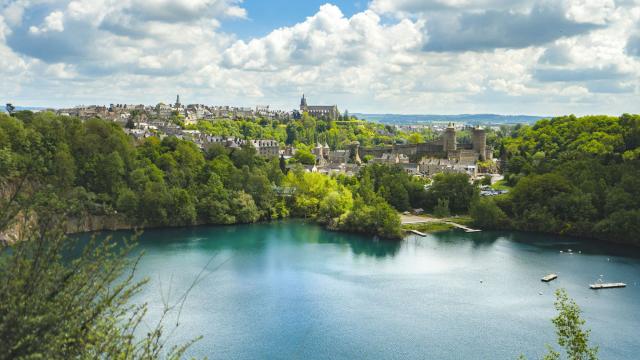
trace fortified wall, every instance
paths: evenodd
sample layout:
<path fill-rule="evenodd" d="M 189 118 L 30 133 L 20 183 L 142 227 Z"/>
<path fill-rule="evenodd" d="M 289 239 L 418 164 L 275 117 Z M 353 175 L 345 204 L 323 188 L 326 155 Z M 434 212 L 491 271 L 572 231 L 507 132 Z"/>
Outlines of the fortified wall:
<path fill-rule="evenodd" d="M 409 144 L 391 145 L 375 147 L 360 147 L 358 150 L 360 158 L 370 155 L 377 159 L 388 153 L 407 155 L 414 163 L 425 157 L 432 158 L 443 158 L 473 163 L 479 160 L 482 161 L 492 157 L 492 149 L 488 148 L 486 142 L 486 131 L 478 127 L 472 130 L 472 144 L 462 144 L 457 142 L 456 135 L 456 131 L 452 124 L 450 124 L 439 139 L 434 141 L 416 144 Z"/>

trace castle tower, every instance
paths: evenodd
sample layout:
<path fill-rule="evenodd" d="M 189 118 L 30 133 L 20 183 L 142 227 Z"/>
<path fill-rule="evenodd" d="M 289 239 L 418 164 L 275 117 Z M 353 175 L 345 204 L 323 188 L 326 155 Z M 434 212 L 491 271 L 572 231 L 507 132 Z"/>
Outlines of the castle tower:
<path fill-rule="evenodd" d="M 474 128 L 472 132 L 472 143 L 474 152 L 479 153 L 479 159 L 482 161 L 486 160 L 486 154 L 487 150 L 486 141 L 487 137 L 486 135 L 486 131 L 478 126 L 478 127 Z"/>
<path fill-rule="evenodd" d="M 446 152 L 455 151 L 457 150 L 457 145 L 456 132 L 455 128 L 452 123 L 449 123 L 443 135 L 443 147 Z"/>
<path fill-rule="evenodd" d="M 359 155 L 359 150 L 360 144 L 358 141 L 354 141 L 349 145 L 350 155 L 350 160 L 355 164 L 359 165 L 362 163 L 361 159 Z"/>
<path fill-rule="evenodd" d="M 303 92 L 300 104 L 300 111 L 303 112 L 307 111 L 308 107 L 306 99 L 304 94 Z"/>

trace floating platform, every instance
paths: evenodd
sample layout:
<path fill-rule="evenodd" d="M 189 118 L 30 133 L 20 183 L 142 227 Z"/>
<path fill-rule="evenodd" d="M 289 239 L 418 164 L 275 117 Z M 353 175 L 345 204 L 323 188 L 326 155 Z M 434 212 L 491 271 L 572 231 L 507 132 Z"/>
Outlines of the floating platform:
<path fill-rule="evenodd" d="M 427 236 L 426 234 L 416 230 L 408 230 L 408 232 L 410 232 L 414 234 L 418 235 L 422 237 L 426 237 Z"/>
<path fill-rule="evenodd" d="M 594 284 L 591 284 L 590 287 L 592 289 L 603 289 L 618 288 L 622 288 L 626 287 L 626 284 L 624 283 L 598 283 Z"/>
<path fill-rule="evenodd" d="M 551 274 L 549 274 L 541 278 L 541 281 L 544 282 L 549 282 L 554 280 L 558 278 L 558 275 L 553 273 Z"/>

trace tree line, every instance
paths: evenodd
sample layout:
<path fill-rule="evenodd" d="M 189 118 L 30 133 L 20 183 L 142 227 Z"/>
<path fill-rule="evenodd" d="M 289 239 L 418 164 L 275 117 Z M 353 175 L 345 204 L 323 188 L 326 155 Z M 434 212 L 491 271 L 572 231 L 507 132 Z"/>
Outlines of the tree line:
<path fill-rule="evenodd" d="M 504 162 L 504 173 L 507 184 L 514 187 L 509 194 L 491 199 L 483 199 L 474 204 L 471 211 L 478 224 L 488 228 L 509 228 L 532 231 L 591 237 L 609 241 L 640 244 L 636 235 L 640 230 L 640 115 L 625 114 L 619 117 L 601 116 L 566 116 L 542 120 L 531 126 L 519 126 L 511 135 L 503 138 L 500 145 L 500 154 Z"/>
<path fill-rule="evenodd" d="M 0 114 L 0 171 L 16 182 L 25 175 L 33 189 L 28 198 L 37 196 L 45 202 L 54 200 L 63 203 L 60 207 L 74 210 L 73 216 L 80 218 L 91 215 L 119 217 L 136 226 L 185 226 L 197 224 L 235 224 L 277 219 L 293 216 L 313 219 L 337 229 L 369 233 L 398 239 L 401 235 L 398 215 L 383 197 L 367 183 L 359 181 L 341 183 L 325 175 L 307 173 L 300 167 L 294 167 L 289 171 L 278 158 L 267 159 L 257 155 L 255 149 L 249 145 L 235 150 L 215 144 L 203 151 L 193 143 L 172 136 L 147 138 L 136 142 L 116 124 L 98 119 L 82 121 L 76 118 L 62 117 L 49 113 L 18 112 L 12 117 Z M 289 196 L 282 196 L 281 189 L 293 189 Z"/>

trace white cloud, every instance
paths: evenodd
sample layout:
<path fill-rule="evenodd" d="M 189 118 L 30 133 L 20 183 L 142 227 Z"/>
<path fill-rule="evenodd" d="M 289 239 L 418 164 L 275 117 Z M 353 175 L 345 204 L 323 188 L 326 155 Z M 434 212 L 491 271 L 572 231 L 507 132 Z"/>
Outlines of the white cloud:
<path fill-rule="evenodd" d="M 567 16 L 570 19 L 578 22 L 591 23 L 604 24 L 615 11 L 616 7 L 614 0 L 566 0 Z"/>
<path fill-rule="evenodd" d="M 54 11 L 47 16 L 44 20 L 43 26 L 37 27 L 32 25 L 29 29 L 30 33 L 35 34 L 40 34 L 52 31 L 60 32 L 64 31 L 64 14 L 60 11 Z"/>
<path fill-rule="evenodd" d="M 335 64 L 345 68 L 376 62 L 389 65 L 399 65 L 414 62 L 408 54 L 419 49 L 423 42 L 422 23 L 404 20 L 392 25 L 383 25 L 379 16 L 372 11 L 361 12 L 347 19 L 337 6 L 324 4 L 317 13 L 292 27 L 279 29 L 262 38 L 254 39 L 248 42 L 240 40 L 225 51 L 223 64 L 230 68 L 259 71 L 277 71 L 290 66 L 314 66 L 323 67 L 327 64 Z"/>
<path fill-rule="evenodd" d="M 338 6 L 327 4 L 294 25 L 276 29 L 261 37 L 241 41 L 225 31 L 223 19 L 251 17 L 237 0 L 71 0 L 15 0 L 0 10 L 0 76 L 13 79 L 0 85 L 0 91 L 13 101 L 42 105 L 71 105 L 84 103 L 169 101 L 178 91 L 186 101 L 238 105 L 268 104 L 285 109 L 296 107 L 300 92 L 307 92 L 310 103 L 335 103 L 352 111 L 422 113 L 499 112 L 547 114 L 605 112 L 640 112 L 638 103 L 640 71 L 639 3 L 630 1 L 594 0 L 477 0 L 373 0 L 367 10 L 346 17 Z M 560 35 L 539 28 L 556 29 L 571 30 Z M 428 47 L 440 44 L 439 51 Z"/>
<path fill-rule="evenodd" d="M 61 63 L 51 64 L 46 67 L 45 74 L 50 76 L 56 79 L 75 79 L 78 75 L 73 66 L 67 64 Z"/>

